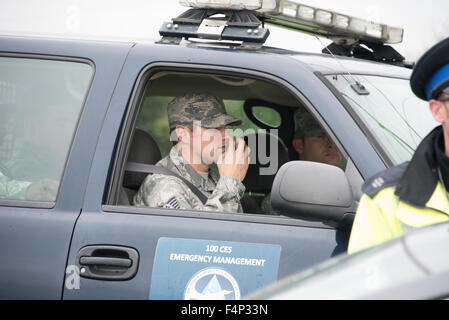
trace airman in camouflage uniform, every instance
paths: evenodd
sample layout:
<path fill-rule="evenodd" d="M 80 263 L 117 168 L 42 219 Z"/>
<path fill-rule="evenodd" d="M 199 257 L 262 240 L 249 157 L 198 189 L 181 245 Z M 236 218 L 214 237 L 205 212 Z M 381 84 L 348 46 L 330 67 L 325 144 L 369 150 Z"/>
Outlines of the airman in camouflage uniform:
<path fill-rule="evenodd" d="M 228 212 L 243 212 L 240 201 L 245 189 L 240 179 L 230 175 L 220 175 L 210 169 L 206 172 L 200 172 L 194 169 L 189 161 L 179 153 L 178 145 L 174 145 L 168 156 L 159 161 L 156 165 L 167 169 L 181 176 L 191 183 L 207 197 L 205 205 L 184 182 L 177 177 L 159 174 L 153 174 L 147 176 L 133 200 L 133 204 L 137 206 L 162 207 L 177 209 L 191 209 Z M 191 93 L 176 98 L 168 104 L 167 110 L 170 129 L 174 130 L 179 126 L 190 126 L 196 121 L 200 121 L 201 127 L 206 128 L 223 128 L 229 125 L 239 125 L 241 121 L 227 114 L 222 100 L 215 95 Z M 243 177 L 247 173 L 244 169 Z"/>

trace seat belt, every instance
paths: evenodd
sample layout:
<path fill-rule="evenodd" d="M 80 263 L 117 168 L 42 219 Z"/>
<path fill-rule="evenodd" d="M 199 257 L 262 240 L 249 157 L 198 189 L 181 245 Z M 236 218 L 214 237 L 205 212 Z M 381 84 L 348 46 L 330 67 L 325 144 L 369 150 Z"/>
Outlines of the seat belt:
<path fill-rule="evenodd" d="M 205 205 L 208 199 L 199 189 L 190 182 L 183 177 L 163 167 L 141 163 L 133 162 L 128 162 L 126 165 L 125 171 L 128 171 L 152 174 L 159 174 L 168 176 L 172 176 L 178 178 L 184 182 L 195 195 L 199 198 L 201 202 Z"/>

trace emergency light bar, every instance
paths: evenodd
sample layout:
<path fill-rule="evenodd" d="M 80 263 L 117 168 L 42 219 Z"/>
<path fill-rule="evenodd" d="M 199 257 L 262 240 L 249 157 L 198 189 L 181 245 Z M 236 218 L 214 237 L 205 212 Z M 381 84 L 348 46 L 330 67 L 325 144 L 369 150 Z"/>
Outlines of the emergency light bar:
<path fill-rule="evenodd" d="M 264 27 L 264 23 L 272 24 L 299 31 L 310 35 L 330 38 L 334 43 L 323 49 L 322 53 L 357 58 L 405 66 L 405 58 L 390 46 L 385 44 L 393 44 L 402 42 L 404 30 L 386 25 L 315 7 L 299 3 L 293 0 L 180 0 L 180 4 L 190 7 L 186 12 L 168 22 L 164 22 L 159 32 L 162 38 L 158 43 L 167 44 L 178 44 L 184 39 L 195 38 L 219 40 L 241 41 L 240 48 L 249 49 L 260 49 L 269 35 L 269 30 Z"/>
<path fill-rule="evenodd" d="M 276 12 L 279 4 L 279 0 L 180 0 L 179 3 L 187 7 L 205 9 L 214 9 L 237 10 L 247 10 L 263 12 Z"/>
<path fill-rule="evenodd" d="M 240 10 L 257 11 L 257 15 L 261 17 L 266 23 L 277 25 L 315 35 L 323 36 L 329 38 L 348 38 L 356 40 L 362 40 L 392 44 L 399 43 L 403 41 L 403 29 L 350 16 L 333 11 L 318 8 L 303 4 L 290 0 L 179 0 L 180 4 L 193 8 L 201 9 L 230 10 Z"/>
<path fill-rule="evenodd" d="M 370 41 L 392 44 L 403 42 L 403 29 L 390 26 L 346 15 L 336 12 L 322 9 L 301 4 L 295 1 L 287 0 L 278 0 L 279 4 L 278 11 L 264 12 L 265 22 L 286 27 L 331 38 L 338 37 L 336 38 L 347 37 L 358 40 L 360 39 Z"/>

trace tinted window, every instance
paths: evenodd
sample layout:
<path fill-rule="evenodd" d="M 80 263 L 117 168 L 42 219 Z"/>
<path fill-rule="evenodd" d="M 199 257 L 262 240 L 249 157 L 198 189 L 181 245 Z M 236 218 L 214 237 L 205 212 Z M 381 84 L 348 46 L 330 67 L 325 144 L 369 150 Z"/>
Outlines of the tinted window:
<path fill-rule="evenodd" d="M 41 201 L 52 202 L 56 200 L 57 193 L 63 170 L 81 108 L 86 95 L 92 74 L 92 69 L 90 65 L 84 63 L 36 59 L 0 57 L 0 199 Z"/>

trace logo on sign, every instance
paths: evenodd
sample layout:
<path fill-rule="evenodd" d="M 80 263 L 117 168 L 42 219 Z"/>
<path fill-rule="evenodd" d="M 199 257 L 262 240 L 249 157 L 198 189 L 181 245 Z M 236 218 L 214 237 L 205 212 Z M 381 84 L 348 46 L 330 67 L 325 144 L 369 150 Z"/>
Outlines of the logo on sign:
<path fill-rule="evenodd" d="M 189 281 L 186 287 L 184 295 L 184 300 L 236 300 L 240 299 L 240 289 L 236 280 L 230 273 L 222 269 L 216 268 L 206 268 L 195 274 Z"/>

